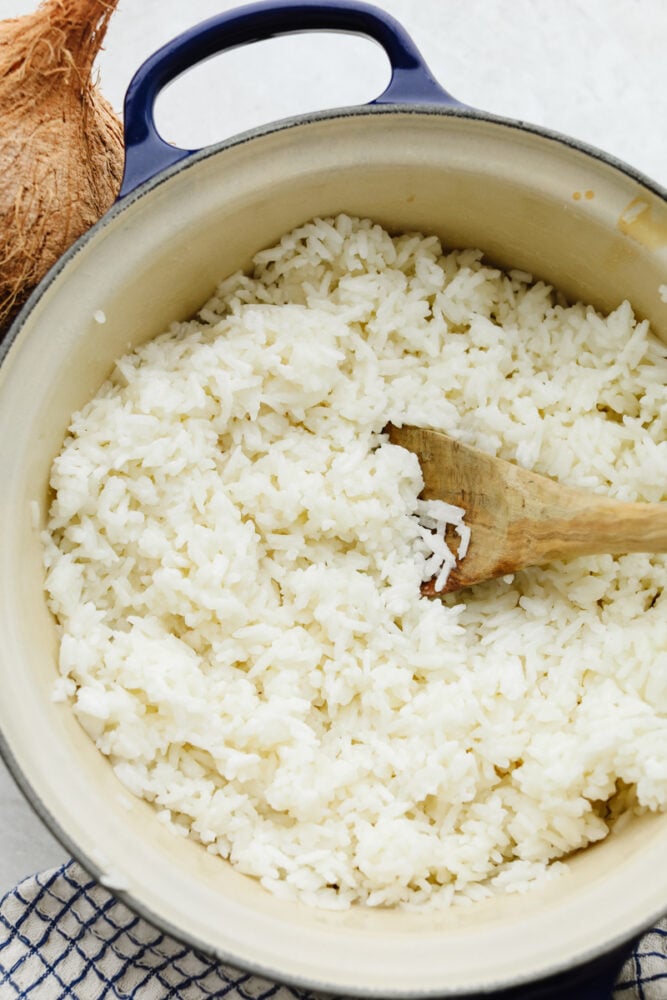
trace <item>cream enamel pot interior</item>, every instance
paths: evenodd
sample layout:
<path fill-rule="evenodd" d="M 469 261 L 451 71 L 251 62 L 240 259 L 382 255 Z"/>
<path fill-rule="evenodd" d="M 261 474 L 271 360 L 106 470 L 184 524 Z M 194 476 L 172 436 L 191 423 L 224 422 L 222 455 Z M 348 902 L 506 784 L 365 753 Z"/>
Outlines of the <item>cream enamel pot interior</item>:
<path fill-rule="evenodd" d="M 244 8 L 193 29 L 149 60 L 131 86 L 126 109 L 128 160 L 123 198 L 50 272 L 4 340 L 0 380 L 1 556 L 0 729 L 4 758 L 32 804 L 69 851 L 131 906 L 167 931 L 230 964 L 280 980 L 344 994 L 383 996 L 456 996 L 512 990 L 507 996 L 532 996 L 526 984 L 556 976 L 556 996 L 571 996 L 584 965 L 609 976 L 614 953 L 667 910 L 667 815 L 633 820 L 622 831 L 571 860 L 568 873 L 543 889 L 437 914 L 355 908 L 347 912 L 318 911 L 276 899 L 195 843 L 175 837 L 158 822 L 149 805 L 128 795 L 66 706 L 50 699 L 56 672 L 56 630 L 45 605 L 36 507 L 44 525 L 50 463 L 61 445 L 71 413 L 87 401 L 111 370 L 113 359 L 191 313 L 207 298 L 220 277 L 248 263 L 252 254 L 311 217 L 342 212 L 371 217 L 393 230 L 435 231 L 449 246 L 480 246 L 494 263 L 527 269 L 573 296 L 610 310 L 626 297 L 667 341 L 667 308 L 657 290 L 667 279 L 667 193 L 625 166 L 558 135 L 464 108 L 437 87 L 407 36 L 385 13 L 357 4 L 288 4 Z M 165 145 L 154 133 L 151 114 L 155 94 L 167 80 L 213 51 L 304 27 L 358 31 L 382 43 L 393 67 L 392 84 L 376 103 L 283 121 L 194 154 Z M 103 326 L 93 319 L 99 309 L 107 316 Z"/>

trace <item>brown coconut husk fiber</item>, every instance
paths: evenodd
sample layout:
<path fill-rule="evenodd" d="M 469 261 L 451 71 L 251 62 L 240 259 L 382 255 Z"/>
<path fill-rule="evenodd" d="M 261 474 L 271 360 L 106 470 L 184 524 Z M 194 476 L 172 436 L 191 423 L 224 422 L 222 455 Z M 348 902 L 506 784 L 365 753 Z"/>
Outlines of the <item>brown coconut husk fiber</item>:
<path fill-rule="evenodd" d="M 110 208 L 119 191 L 124 163 L 121 123 L 92 80 L 93 65 L 118 0 L 44 0 L 33 14 L 0 22 L 0 333 L 6 327 L 39 280 L 66 249 Z"/>

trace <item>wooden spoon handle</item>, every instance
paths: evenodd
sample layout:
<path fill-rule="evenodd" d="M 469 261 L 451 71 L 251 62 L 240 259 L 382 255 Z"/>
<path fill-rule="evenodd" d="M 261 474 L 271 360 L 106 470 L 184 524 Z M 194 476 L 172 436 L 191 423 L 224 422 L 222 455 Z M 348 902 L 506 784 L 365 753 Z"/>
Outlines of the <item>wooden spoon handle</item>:
<path fill-rule="evenodd" d="M 527 565 L 600 553 L 619 554 L 634 552 L 667 552 L 667 504 L 624 503 L 575 489 L 565 488 L 545 479 L 546 487 L 527 504 L 521 516 L 508 529 L 516 535 L 516 545 L 526 553 Z"/>
<path fill-rule="evenodd" d="M 556 560 L 603 553 L 620 554 L 631 552 L 667 552 L 667 504 L 624 503 L 580 489 L 569 487 L 509 463 L 503 463 L 504 487 L 502 495 L 495 492 L 487 498 L 477 495 L 474 499 L 477 527 L 503 531 L 502 548 L 511 555 L 516 567 L 536 565 Z M 478 466 L 475 470 L 476 484 L 493 481 L 491 473 L 498 469 L 498 460 L 483 455 L 479 462 L 489 462 L 488 474 Z M 480 508 L 489 513 L 479 523 Z M 461 505 L 465 507 L 466 499 L 462 496 Z"/>

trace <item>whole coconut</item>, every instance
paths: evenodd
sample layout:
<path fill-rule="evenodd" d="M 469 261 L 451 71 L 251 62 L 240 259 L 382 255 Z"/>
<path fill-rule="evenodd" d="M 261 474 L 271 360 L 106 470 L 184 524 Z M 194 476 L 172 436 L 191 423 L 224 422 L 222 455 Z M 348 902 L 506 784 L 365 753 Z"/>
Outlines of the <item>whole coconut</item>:
<path fill-rule="evenodd" d="M 39 280 L 64 251 L 106 211 L 118 195 L 123 169 L 122 124 L 92 81 L 92 68 L 118 0 L 45 0 L 33 14 L 0 22 L 0 335 Z"/>

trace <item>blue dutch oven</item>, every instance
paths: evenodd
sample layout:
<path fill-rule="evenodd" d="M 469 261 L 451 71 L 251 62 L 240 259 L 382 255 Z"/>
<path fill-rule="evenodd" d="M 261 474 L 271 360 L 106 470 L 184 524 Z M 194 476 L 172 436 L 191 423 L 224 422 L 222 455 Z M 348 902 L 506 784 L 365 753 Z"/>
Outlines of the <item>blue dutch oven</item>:
<path fill-rule="evenodd" d="M 380 997 L 607 997 L 622 959 L 638 935 L 667 909 L 667 816 L 634 818 L 622 831 L 570 860 L 567 873 L 531 893 L 501 897 L 441 913 L 353 908 L 346 912 L 325 912 L 277 899 L 193 842 L 175 837 L 158 822 L 148 803 L 131 800 L 67 708 L 50 699 L 56 668 L 56 637 L 43 597 L 39 529 L 30 513 L 37 505 L 44 524 L 49 468 L 72 414 L 108 376 L 114 358 L 195 311 L 224 275 L 248 264 L 253 254 L 311 217 L 345 213 L 371 217 L 388 229 L 433 231 L 449 246 L 480 246 L 496 264 L 529 270 L 573 297 L 610 311 L 625 298 L 667 340 L 667 309 L 658 289 L 667 279 L 667 192 L 623 163 L 561 135 L 465 107 L 440 87 L 402 27 L 383 11 L 358 3 L 284 3 L 242 7 L 200 24 L 161 49 L 142 66 L 129 87 L 125 110 L 127 160 L 121 197 L 111 211 L 60 260 L 33 295 L 3 342 L 0 387 L 1 533 L 0 730 L 5 761 L 39 814 L 74 857 L 133 908 L 165 931 L 226 962 L 276 980 L 338 994 Z M 169 146 L 155 130 L 152 107 L 162 87 L 192 65 L 218 52 L 276 35 L 317 30 L 355 32 L 372 38 L 384 48 L 393 71 L 389 87 L 370 104 L 306 115 L 253 130 L 201 151 Z"/>

